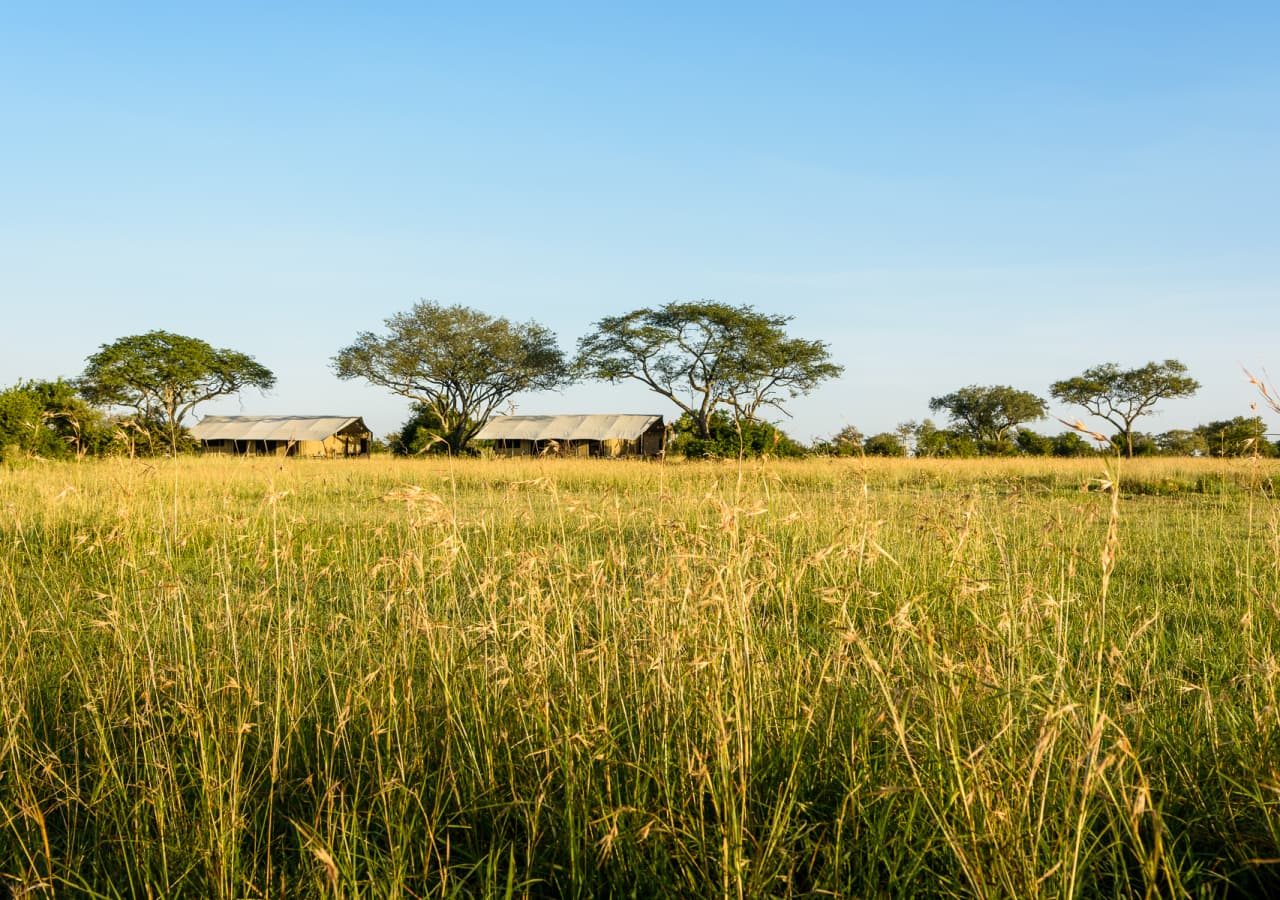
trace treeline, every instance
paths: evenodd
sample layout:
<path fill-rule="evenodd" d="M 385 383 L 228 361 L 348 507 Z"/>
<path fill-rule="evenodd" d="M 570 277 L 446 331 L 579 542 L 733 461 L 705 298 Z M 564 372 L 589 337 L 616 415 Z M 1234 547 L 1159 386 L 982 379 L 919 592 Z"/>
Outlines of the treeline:
<path fill-rule="evenodd" d="M 892 431 L 865 436 L 855 427 L 849 426 L 829 438 L 817 440 L 808 449 L 811 454 L 830 456 L 865 456 L 943 458 L 970 458 L 984 456 L 1082 457 L 1105 453 L 1128 453 L 1128 442 L 1120 434 L 1103 441 L 1089 440 L 1075 430 L 1049 435 L 1023 427 L 1001 440 L 984 441 L 955 428 L 941 428 L 928 418 L 920 422 L 906 421 Z M 1167 456 L 1258 457 L 1271 458 L 1280 456 L 1280 444 L 1267 438 L 1265 422 L 1259 415 L 1206 423 L 1191 429 L 1177 429 L 1155 434 L 1135 431 L 1131 434 L 1134 457 Z"/>
<path fill-rule="evenodd" d="M 1050 396 L 1111 427 L 1108 436 L 1077 420 L 1059 436 L 1036 433 L 1027 424 L 1047 418 L 1046 399 L 1008 385 L 970 385 L 930 399 L 930 412 L 948 417 L 942 427 L 927 419 L 866 437 L 853 427 L 806 447 L 768 420 L 786 413 L 786 404 L 843 373 L 826 343 L 788 335 L 791 318 L 713 301 L 675 302 L 599 319 L 570 356 L 561 349 L 553 332 L 536 322 L 517 323 L 470 308 L 423 301 L 385 320 L 383 332 L 363 332 L 330 360 L 340 379 L 360 379 L 412 401 L 412 418 L 386 442 L 395 453 L 475 453 L 474 437 L 488 420 L 523 392 L 558 389 L 583 380 L 639 383 L 678 409 L 669 452 L 688 457 L 842 455 L 961 457 L 992 455 L 1079 456 L 1101 451 L 1140 455 L 1274 456 L 1277 452 L 1260 417 L 1237 418 L 1154 435 L 1140 431 L 1136 424 L 1162 401 L 1190 397 L 1201 387 L 1178 360 L 1155 361 L 1130 369 L 1108 362 L 1050 385 Z M 192 445 L 184 424 L 197 405 L 253 387 L 265 391 L 275 385 L 275 374 L 250 356 L 187 336 L 156 330 L 103 344 L 75 380 L 25 381 L 0 392 L 0 458 L 26 455 L 50 458 L 119 454 L 177 453 Z M 1280 405 L 1262 382 L 1252 379 L 1267 404 L 1280 413 Z"/>

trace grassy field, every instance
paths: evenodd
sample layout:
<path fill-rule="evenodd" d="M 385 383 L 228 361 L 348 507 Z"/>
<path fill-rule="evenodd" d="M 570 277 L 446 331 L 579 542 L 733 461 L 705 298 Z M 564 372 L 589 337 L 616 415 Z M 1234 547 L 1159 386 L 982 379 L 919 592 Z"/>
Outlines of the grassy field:
<path fill-rule="evenodd" d="M 246 897 L 552 895 L 1088 897 L 1280 893 L 1280 512 L 1274 463 L 1187 461 L 1122 464 L 1118 492 L 1110 489 L 1102 461 L 669 464 L 578 462 L 182 460 L 0 468 L 0 877 L 20 896 Z"/>

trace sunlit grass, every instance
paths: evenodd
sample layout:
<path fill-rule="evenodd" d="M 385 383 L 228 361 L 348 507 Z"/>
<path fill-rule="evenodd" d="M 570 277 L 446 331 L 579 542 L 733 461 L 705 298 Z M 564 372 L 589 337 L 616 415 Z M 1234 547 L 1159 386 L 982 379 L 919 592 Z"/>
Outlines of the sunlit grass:
<path fill-rule="evenodd" d="M 120 896 L 382 896 L 521 895 L 1156 896 L 1280 891 L 1280 662 L 1280 518 L 1273 463 L 1184 460 L 1123 463 L 1105 604 L 1103 555 L 1113 514 L 1103 461 L 832 461 L 670 465 L 595 461 L 187 460 L 0 468 L 0 875 L 20 892 Z"/>

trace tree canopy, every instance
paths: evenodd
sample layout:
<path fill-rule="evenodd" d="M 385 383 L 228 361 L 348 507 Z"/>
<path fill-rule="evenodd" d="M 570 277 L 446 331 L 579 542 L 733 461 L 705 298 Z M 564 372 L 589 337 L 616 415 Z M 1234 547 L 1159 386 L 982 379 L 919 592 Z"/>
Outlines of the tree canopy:
<path fill-rule="evenodd" d="M 767 406 L 785 414 L 784 401 L 812 391 L 820 382 L 836 377 L 844 370 L 831 361 L 826 343 L 789 337 L 784 329 L 792 317 L 759 313 L 748 305 L 737 306 L 711 301 L 671 303 L 602 319 L 579 342 L 575 367 L 589 377 L 614 382 L 636 380 L 673 403 L 693 421 L 698 436 L 706 441 L 712 438 L 712 416 L 717 409 L 727 409 L 738 422 L 756 419 Z"/>
<path fill-rule="evenodd" d="M 1056 382 L 1050 388 L 1051 395 L 1059 401 L 1083 407 L 1088 413 L 1108 422 L 1117 429 L 1117 436 L 1122 439 L 1128 456 L 1134 456 L 1134 424 L 1139 417 L 1151 414 L 1155 405 L 1162 400 L 1190 397 L 1200 388 L 1199 382 L 1187 375 L 1187 367 L 1175 358 L 1160 362 L 1151 362 L 1139 368 L 1123 369 L 1116 363 L 1107 363 L 1093 367 L 1072 378 Z"/>
<path fill-rule="evenodd" d="M 1010 430 L 1023 423 L 1044 418 L 1047 407 L 1044 400 L 1029 392 L 1002 385 L 990 386 L 971 385 L 929 400 L 930 409 L 935 412 L 946 411 L 954 424 L 980 444 L 997 444 L 1003 441 Z"/>
<path fill-rule="evenodd" d="M 276 382 L 273 373 L 246 354 L 228 349 L 218 349 L 197 338 L 156 330 L 140 335 L 126 336 L 104 345 L 89 358 L 79 384 L 82 394 L 92 403 L 135 410 L 141 421 L 158 421 L 162 423 L 170 452 L 176 452 L 183 420 L 197 404 L 219 397 L 235 394 L 250 386 L 268 391 Z"/>
<path fill-rule="evenodd" d="M 423 300 L 407 311 L 387 318 L 385 334 L 364 332 L 332 359 L 337 376 L 343 379 L 361 378 L 414 401 L 432 412 L 441 425 L 441 434 L 453 452 L 463 451 L 493 413 L 513 396 L 523 391 L 556 389 L 570 381 L 565 358 L 550 330 L 534 322 L 517 323 L 460 305 L 446 306 Z"/>

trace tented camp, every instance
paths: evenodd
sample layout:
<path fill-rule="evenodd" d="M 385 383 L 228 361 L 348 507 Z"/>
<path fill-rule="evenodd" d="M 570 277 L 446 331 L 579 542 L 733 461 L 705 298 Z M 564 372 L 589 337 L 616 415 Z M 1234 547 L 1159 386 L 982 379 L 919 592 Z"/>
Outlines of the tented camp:
<path fill-rule="evenodd" d="M 206 452 L 229 454 L 336 458 L 368 456 L 372 434 L 360 417 L 338 416 L 214 416 L 206 416 L 189 431 L 200 442 Z"/>
<path fill-rule="evenodd" d="M 586 457 L 590 456 L 613 457 L 633 456 L 658 457 L 665 453 L 666 433 L 663 417 L 655 415 L 601 414 L 595 415 L 522 416 L 500 416 L 490 419 L 476 436 L 477 440 L 491 441 L 495 454 L 502 456 L 554 455 Z"/>

